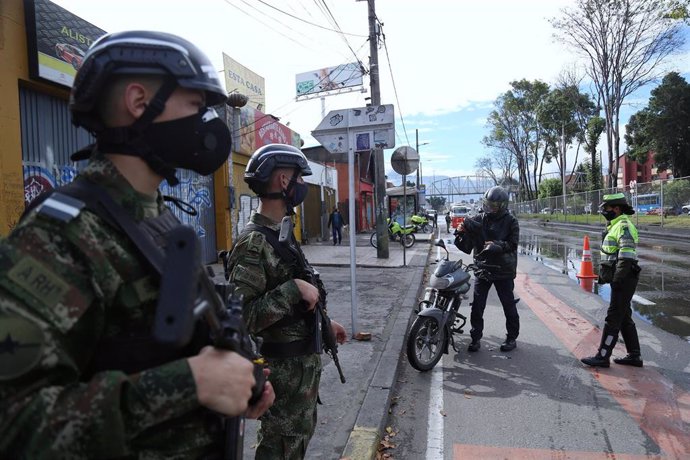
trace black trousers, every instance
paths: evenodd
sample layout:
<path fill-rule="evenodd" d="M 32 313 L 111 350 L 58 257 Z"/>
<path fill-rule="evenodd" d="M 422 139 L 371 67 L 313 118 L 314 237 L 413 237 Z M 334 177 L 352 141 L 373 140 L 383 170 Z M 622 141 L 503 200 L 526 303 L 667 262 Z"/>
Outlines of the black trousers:
<path fill-rule="evenodd" d="M 635 324 L 632 318 L 631 300 L 635 292 L 639 279 L 639 271 L 633 271 L 621 284 L 611 285 L 611 297 L 605 320 L 605 324 L 609 330 L 621 333 L 628 353 L 640 354 L 640 349 L 639 340 Z"/>
<path fill-rule="evenodd" d="M 513 292 L 514 288 L 514 279 L 497 280 L 492 281 L 479 278 L 475 279 L 473 297 L 470 320 L 471 326 L 470 334 L 473 341 L 480 340 L 483 334 L 484 323 L 483 316 L 490 287 L 494 285 L 503 308 L 506 320 L 507 339 L 515 339 L 519 336 L 520 321 Z"/>

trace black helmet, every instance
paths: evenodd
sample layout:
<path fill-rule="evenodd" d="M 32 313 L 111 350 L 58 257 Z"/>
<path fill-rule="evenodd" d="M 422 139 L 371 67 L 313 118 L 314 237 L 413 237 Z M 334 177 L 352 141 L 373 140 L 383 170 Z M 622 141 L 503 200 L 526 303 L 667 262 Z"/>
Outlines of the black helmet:
<path fill-rule="evenodd" d="M 300 172 L 302 176 L 308 176 L 312 174 L 306 157 L 299 149 L 293 146 L 284 144 L 268 144 L 256 150 L 252 155 L 247 165 L 244 175 L 244 180 L 249 186 L 251 190 L 260 195 L 263 191 L 262 184 L 266 184 L 269 180 L 274 169 L 279 168 L 290 168 Z"/>
<path fill-rule="evenodd" d="M 507 210 L 509 199 L 508 193 L 500 186 L 494 186 L 485 192 L 483 199 L 482 206 L 485 213 L 492 215 L 501 213 L 506 210 Z"/>
<path fill-rule="evenodd" d="M 86 54 L 82 65 L 76 75 L 70 96 L 69 106 L 74 124 L 96 132 L 103 128 L 99 118 L 95 112 L 104 87 L 110 78 L 115 75 L 156 75 L 172 77 L 178 86 L 185 88 L 201 90 L 206 93 L 206 105 L 211 106 L 224 102 L 227 97 L 214 67 L 206 55 L 194 45 L 185 39 L 168 33 L 147 31 L 127 31 L 104 35 L 92 44 Z"/>
<path fill-rule="evenodd" d="M 633 215 L 635 213 L 634 209 L 630 206 L 625 197 L 624 193 L 617 193 L 613 194 L 604 195 L 599 207 L 601 212 L 606 205 L 614 207 L 618 205 L 621 209 L 622 213 L 629 215 Z"/>

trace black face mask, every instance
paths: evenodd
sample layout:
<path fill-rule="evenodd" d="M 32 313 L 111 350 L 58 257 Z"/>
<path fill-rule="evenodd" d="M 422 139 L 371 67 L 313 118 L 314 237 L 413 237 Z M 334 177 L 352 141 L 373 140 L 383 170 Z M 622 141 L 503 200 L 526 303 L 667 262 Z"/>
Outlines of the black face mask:
<path fill-rule="evenodd" d="M 143 133 L 144 141 L 154 155 L 163 160 L 167 166 L 191 170 L 203 175 L 210 175 L 226 161 L 230 153 L 231 147 L 231 134 L 226 124 L 221 120 L 213 109 L 203 109 L 197 114 L 174 120 L 150 124 Z"/>
<path fill-rule="evenodd" d="M 616 218 L 616 214 L 615 211 L 611 210 L 605 211 L 607 210 L 601 210 L 600 213 L 607 221 L 610 221 Z"/>

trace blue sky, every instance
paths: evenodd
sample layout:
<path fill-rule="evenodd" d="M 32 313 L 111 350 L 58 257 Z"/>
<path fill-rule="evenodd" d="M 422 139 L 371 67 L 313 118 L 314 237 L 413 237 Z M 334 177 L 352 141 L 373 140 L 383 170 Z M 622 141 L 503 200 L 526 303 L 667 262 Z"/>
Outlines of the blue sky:
<path fill-rule="evenodd" d="M 386 47 L 379 49 L 382 103 L 395 105 L 397 120 L 396 147 L 415 144 L 415 129 L 419 129 L 420 143 L 429 142 L 419 149 L 425 177 L 471 175 L 478 158 L 488 154 L 480 141 L 486 133 L 485 121 L 497 97 L 509 89 L 510 80 L 537 79 L 553 84 L 564 69 L 578 66 L 578 57 L 555 40 L 548 19 L 560 15 L 560 9 L 575 4 L 574 0 L 376 0 L 376 8 L 386 39 Z M 310 133 L 322 120 L 320 100 L 295 102 L 295 75 L 313 70 L 360 60 L 368 67 L 368 27 L 366 2 L 351 0 L 197 0 L 52 0 L 73 13 L 110 32 L 131 29 L 150 29 L 176 33 L 196 43 L 221 71 L 223 52 L 266 79 L 266 112 L 275 115 L 304 137 L 307 146 L 317 145 Z M 364 106 L 369 93 L 354 93 L 325 98 L 325 111 Z M 688 42 L 682 54 L 669 62 L 668 68 L 690 76 L 690 46 Z M 648 89 L 630 97 L 624 109 L 622 123 L 647 102 Z M 336 27 L 328 16 L 324 3 L 332 13 L 345 36 L 328 29 Z M 393 150 L 386 150 L 387 172 L 392 173 L 389 160 Z"/>

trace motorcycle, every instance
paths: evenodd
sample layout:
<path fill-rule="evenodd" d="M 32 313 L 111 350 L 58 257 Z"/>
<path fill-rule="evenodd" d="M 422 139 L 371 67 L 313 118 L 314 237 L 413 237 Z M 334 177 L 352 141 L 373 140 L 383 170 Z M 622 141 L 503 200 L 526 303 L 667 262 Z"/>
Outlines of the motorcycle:
<path fill-rule="evenodd" d="M 393 221 L 389 218 L 387 219 L 388 225 L 388 232 L 390 240 L 393 241 L 399 240 L 402 245 L 406 248 L 411 248 L 417 239 L 413 233 L 415 227 L 411 226 L 406 226 L 403 228 L 397 221 Z M 374 232 L 370 238 L 370 244 L 375 248 L 377 248 L 377 232 Z"/>
<path fill-rule="evenodd" d="M 410 221 L 414 227 L 414 231 L 416 232 L 420 231 L 424 233 L 430 233 L 433 229 L 431 224 L 429 220 L 426 216 L 414 215 L 410 217 Z"/>
<path fill-rule="evenodd" d="M 446 257 L 439 264 L 431 276 L 424 298 L 418 305 L 417 316 L 411 325 L 407 333 L 406 350 L 407 357 L 412 367 L 422 372 L 430 370 L 439 362 L 443 354 L 448 354 L 449 344 L 458 353 L 453 334 L 462 332 L 467 320 L 466 316 L 462 315 L 458 311 L 463 299 L 468 299 L 465 295 L 470 290 L 471 272 L 477 272 L 483 269 L 495 268 L 495 266 L 483 264 L 474 264 L 464 265 L 462 260 L 451 261 L 444 240 L 441 239 L 434 244 L 446 250 Z"/>

